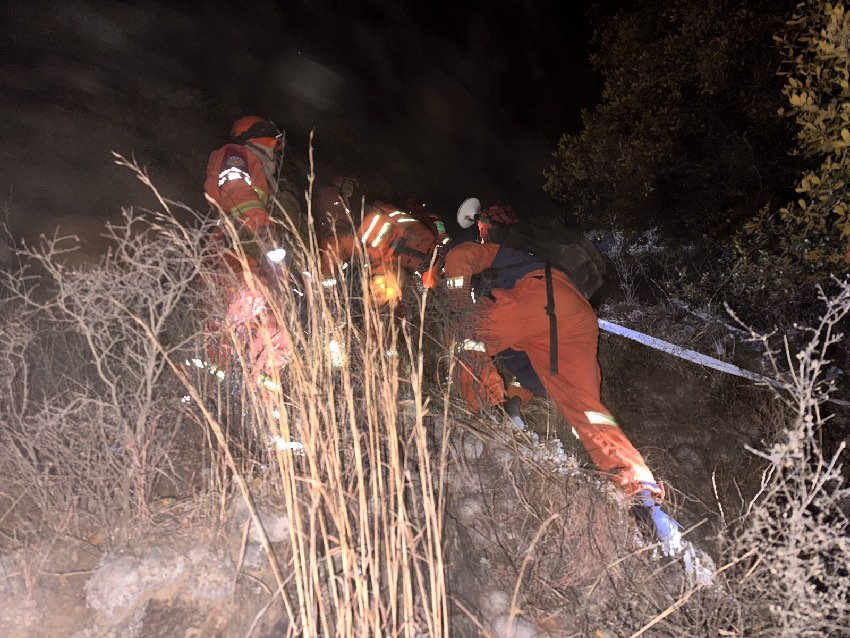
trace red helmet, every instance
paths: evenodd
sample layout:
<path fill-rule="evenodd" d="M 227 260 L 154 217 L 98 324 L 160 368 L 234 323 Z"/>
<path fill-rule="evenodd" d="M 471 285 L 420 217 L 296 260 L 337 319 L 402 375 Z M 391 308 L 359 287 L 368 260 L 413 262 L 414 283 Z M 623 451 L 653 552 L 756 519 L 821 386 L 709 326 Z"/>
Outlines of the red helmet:
<path fill-rule="evenodd" d="M 251 143 L 264 146 L 273 150 L 278 150 L 283 146 L 284 134 L 269 120 L 255 116 L 245 116 L 236 120 L 233 124 L 230 131 L 230 143 L 242 144 Z"/>

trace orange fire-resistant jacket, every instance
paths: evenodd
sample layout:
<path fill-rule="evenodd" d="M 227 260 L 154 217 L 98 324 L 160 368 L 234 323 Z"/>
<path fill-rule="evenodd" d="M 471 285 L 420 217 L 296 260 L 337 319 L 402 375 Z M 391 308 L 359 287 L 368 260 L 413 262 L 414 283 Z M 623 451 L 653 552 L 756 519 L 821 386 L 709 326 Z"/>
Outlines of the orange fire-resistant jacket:
<path fill-rule="evenodd" d="M 504 383 L 491 358 L 508 348 L 526 352 L 533 368 L 550 397 L 576 432 L 597 468 L 612 479 L 629 496 L 642 489 L 659 490 L 651 471 L 600 399 L 601 374 L 597 360 L 598 325 L 596 316 L 589 303 L 562 272 L 551 270 L 552 294 L 557 325 L 557 372 L 553 373 L 550 359 L 551 325 L 547 312 L 547 284 L 543 264 L 530 255 L 494 244 L 482 244 L 466 242 L 448 251 L 445 264 L 446 279 L 452 305 L 468 318 L 456 324 L 469 333 L 455 335 L 458 343 L 473 344 L 461 350 L 467 365 L 461 367 L 460 387 L 464 398 L 476 410 L 479 406 L 479 397 L 492 406 L 504 402 L 506 394 Z M 493 263 L 505 265 L 490 279 L 500 286 L 490 288 L 488 294 L 473 303 L 471 297 L 472 278 L 481 273 L 494 275 Z M 520 275 L 512 282 L 513 274 Z"/>
<path fill-rule="evenodd" d="M 395 270 L 396 262 L 405 272 L 412 273 L 423 268 L 427 268 L 437 241 L 436 235 L 421 221 L 409 213 L 397 209 L 390 205 L 384 204 L 373 206 L 364 218 L 358 233 L 374 272 L 381 272 L 388 269 Z"/>
<path fill-rule="evenodd" d="M 325 253 L 327 261 L 336 259 L 344 261 L 350 258 L 358 241 L 365 252 L 373 274 L 395 273 L 400 269 L 409 274 L 427 269 L 437 243 L 437 237 L 426 225 L 412 215 L 387 204 L 379 204 L 372 207 L 364 218 L 357 232 L 357 238 L 342 234 L 336 238 L 330 237 L 320 246 Z"/>
<path fill-rule="evenodd" d="M 205 185 L 205 191 L 222 209 L 225 213 L 239 215 L 256 208 L 264 210 L 269 197 L 270 188 L 263 170 L 262 162 L 255 152 L 244 146 L 237 144 L 227 144 L 212 152 L 208 161 Z"/>

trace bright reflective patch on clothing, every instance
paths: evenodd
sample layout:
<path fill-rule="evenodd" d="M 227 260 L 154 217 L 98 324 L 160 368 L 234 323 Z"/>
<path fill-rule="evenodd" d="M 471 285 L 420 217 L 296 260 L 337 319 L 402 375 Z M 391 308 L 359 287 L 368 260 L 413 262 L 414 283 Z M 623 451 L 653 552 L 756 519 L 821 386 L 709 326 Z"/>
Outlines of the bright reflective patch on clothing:
<path fill-rule="evenodd" d="M 266 255 L 269 260 L 274 263 L 279 263 L 286 258 L 287 252 L 285 248 L 277 248 L 267 252 Z"/>
<path fill-rule="evenodd" d="M 391 226 L 390 222 L 386 222 L 381 228 L 375 240 L 371 243 L 371 247 L 374 248 L 379 244 L 382 239 L 387 233 L 390 230 Z"/>
<path fill-rule="evenodd" d="M 602 424 L 611 425 L 615 427 L 619 427 L 615 420 L 609 415 L 602 413 L 594 411 L 585 411 L 585 416 L 591 424 Z"/>
<path fill-rule="evenodd" d="M 372 231 L 378 222 L 381 216 L 377 214 L 372 220 L 366 231 L 365 231 L 361 237 L 361 241 L 366 242 Z"/>
<path fill-rule="evenodd" d="M 451 277 L 446 279 L 446 284 L 449 289 L 459 289 L 463 287 L 464 283 L 464 276 L 459 276 L 457 277 Z"/>
<path fill-rule="evenodd" d="M 248 173 L 236 167 L 232 167 L 219 173 L 218 180 L 218 185 L 219 187 L 223 186 L 226 182 L 236 180 L 241 180 L 245 181 L 249 185 L 253 184 Z"/>
<path fill-rule="evenodd" d="M 465 351 L 471 351 L 486 352 L 486 347 L 482 342 L 469 339 L 465 339 L 461 344 L 461 349 Z"/>

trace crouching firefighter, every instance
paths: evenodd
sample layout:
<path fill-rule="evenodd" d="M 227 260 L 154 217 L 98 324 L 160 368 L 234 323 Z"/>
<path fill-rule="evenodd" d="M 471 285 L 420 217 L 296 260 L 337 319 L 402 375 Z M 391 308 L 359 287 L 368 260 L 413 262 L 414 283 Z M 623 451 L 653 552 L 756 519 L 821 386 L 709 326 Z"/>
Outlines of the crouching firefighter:
<path fill-rule="evenodd" d="M 269 121 L 256 116 L 239 118 L 232 126 L 228 143 L 213 152 L 208 161 L 205 190 L 208 199 L 222 217 L 209 242 L 214 253 L 211 308 L 205 329 L 208 355 L 216 366 L 223 367 L 237 356 L 233 346 L 234 342 L 243 347 L 242 353 L 253 373 L 262 378 L 273 375 L 288 363 L 292 353 L 291 339 L 280 320 L 281 313 L 275 307 L 272 295 L 285 271 L 286 259 L 292 256 L 284 245 L 285 233 L 269 212 L 270 201 L 277 183 L 275 175 L 283 150 L 283 134 Z"/>
<path fill-rule="evenodd" d="M 629 499 L 633 497 L 651 514 L 659 540 L 674 545 L 681 542 L 678 527 L 660 508 L 664 493 L 640 453 L 636 450 L 600 398 L 601 374 L 597 359 L 598 323 L 591 305 L 565 274 L 532 254 L 494 243 L 464 242 L 450 249 L 445 259 L 445 273 L 450 305 L 457 314 L 455 341 L 461 357 L 459 385 L 462 396 L 474 410 L 504 404 L 509 394 L 492 358 L 506 351 L 523 353 L 530 365 L 529 375 L 537 378 L 545 391 L 574 430 L 599 471 L 618 486 Z"/>
<path fill-rule="evenodd" d="M 370 287 L 373 298 L 382 304 L 399 302 L 402 297 L 402 290 L 407 277 L 417 275 L 423 276 L 430 267 L 438 241 L 437 235 L 424 223 L 413 215 L 390 204 L 376 202 L 367 212 L 355 236 L 338 236 L 328 239 L 320 248 L 323 252 L 323 271 L 331 272 L 335 263 L 348 261 L 358 248 L 364 252 L 370 271 Z M 434 277 L 425 277 L 430 281 Z"/>

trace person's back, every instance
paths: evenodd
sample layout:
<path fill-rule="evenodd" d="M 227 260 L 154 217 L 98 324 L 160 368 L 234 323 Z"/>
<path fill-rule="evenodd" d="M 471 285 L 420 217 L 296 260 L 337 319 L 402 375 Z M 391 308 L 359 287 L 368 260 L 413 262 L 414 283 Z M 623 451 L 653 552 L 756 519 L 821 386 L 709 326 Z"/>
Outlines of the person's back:
<path fill-rule="evenodd" d="M 259 263 L 261 248 L 257 243 L 266 243 L 273 232 L 274 223 L 269 211 L 270 198 L 274 195 L 271 179 L 275 171 L 276 157 L 282 150 L 282 139 L 274 126 L 268 121 L 255 116 L 246 116 L 235 121 L 231 129 L 227 143 L 212 152 L 208 161 L 204 187 L 207 197 L 234 226 L 242 249 L 249 259 Z M 215 239 L 225 244 L 230 244 L 226 233 L 223 229 Z"/>
<path fill-rule="evenodd" d="M 433 251 L 437 243 L 437 236 L 421 221 L 412 215 L 393 206 L 382 202 L 376 202 L 369 210 L 360 226 L 359 235 L 373 268 L 382 268 L 397 264 L 410 275 L 427 267 Z"/>

